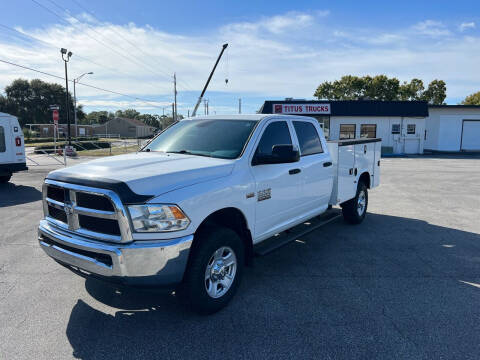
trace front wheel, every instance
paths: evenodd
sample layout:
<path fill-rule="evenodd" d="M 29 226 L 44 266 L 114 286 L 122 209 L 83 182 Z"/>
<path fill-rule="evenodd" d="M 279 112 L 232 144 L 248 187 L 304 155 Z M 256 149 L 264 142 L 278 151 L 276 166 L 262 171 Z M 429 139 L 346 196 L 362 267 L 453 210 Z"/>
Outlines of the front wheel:
<path fill-rule="evenodd" d="M 182 286 L 179 290 L 181 295 L 192 308 L 196 311 L 203 314 L 210 314 L 216 312 L 225 307 L 234 295 L 240 283 L 243 271 L 244 263 L 244 247 L 243 242 L 236 232 L 228 228 L 222 227 L 214 227 L 202 232 L 198 237 L 196 243 L 192 249 L 191 257 Z"/>
<path fill-rule="evenodd" d="M 362 182 L 360 182 L 357 187 L 356 196 L 352 199 L 346 202 L 341 205 L 344 219 L 349 223 L 354 224 L 358 224 L 362 222 L 365 218 L 368 205 L 368 190 L 366 185 Z"/>

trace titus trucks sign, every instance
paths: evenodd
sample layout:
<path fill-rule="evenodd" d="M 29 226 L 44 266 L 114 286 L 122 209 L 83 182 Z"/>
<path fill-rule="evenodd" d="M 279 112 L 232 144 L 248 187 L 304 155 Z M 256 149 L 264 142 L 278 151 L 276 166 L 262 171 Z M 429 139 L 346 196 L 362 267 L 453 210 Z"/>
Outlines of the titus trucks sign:
<path fill-rule="evenodd" d="M 273 112 L 277 114 L 330 114 L 330 104 L 273 104 Z"/>

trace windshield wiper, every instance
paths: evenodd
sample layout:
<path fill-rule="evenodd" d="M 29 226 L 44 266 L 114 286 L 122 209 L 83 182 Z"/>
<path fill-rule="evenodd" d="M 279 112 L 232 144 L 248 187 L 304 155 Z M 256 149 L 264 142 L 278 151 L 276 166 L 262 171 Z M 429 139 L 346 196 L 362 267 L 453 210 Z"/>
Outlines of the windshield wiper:
<path fill-rule="evenodd" d="M 194 153 L 187 150 L 180 150 L 178 151 L 166 151 L 166 153 L 171 153 L 184 154 L 198 156 L 211 157 L 211 155 L 198 153 Z"/>

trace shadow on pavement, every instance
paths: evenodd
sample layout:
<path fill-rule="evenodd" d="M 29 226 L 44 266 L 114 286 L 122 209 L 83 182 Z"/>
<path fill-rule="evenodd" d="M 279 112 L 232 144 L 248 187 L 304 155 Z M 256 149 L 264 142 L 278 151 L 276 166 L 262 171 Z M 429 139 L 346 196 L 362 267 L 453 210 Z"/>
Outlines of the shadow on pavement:
<path fill-rule="evenodd" d="M 256 259 L 254 267 L 247 269 L 239 292 L 227 308 L 211 316 L 198 316 L 184 308 L 174 296 L 135 289 L 121 289 L 94 279 L 86 279 L 87 292 L 99 302 L 112 307 L 106 309 L 102 304 L 90 305 L 79 299 L 72 310 L 66 333 L 75 357 L 83 359 L 122 358 L 206 358 L 210 359 L 255 358 L 478 358 L 480 354 L 480 307 L 480 235 L 434 225 L 418 220 L 370 213 L 362 225 L 350 226 L 339 220 L 309 234 L 268 256 Z"/>
<path fill-rule="evenodd" d="M 12 183 L 7 183 L 5 184 L 0 184 L 0 207 L 6 207 L 10 206 L 23 204 L 41 200 L 43 194 L 33 186 L 16 185 Z"/>

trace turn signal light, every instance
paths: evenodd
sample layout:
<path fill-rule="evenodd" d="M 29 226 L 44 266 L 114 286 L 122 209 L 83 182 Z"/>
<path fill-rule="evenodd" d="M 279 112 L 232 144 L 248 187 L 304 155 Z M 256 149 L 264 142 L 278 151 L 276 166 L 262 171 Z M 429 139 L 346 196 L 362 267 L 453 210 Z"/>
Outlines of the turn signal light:
<path fill-rule="evenodd" d="M 15 143 L 17 147 L 21 146 L 22 144 L 21 139 L 20 137 L 16 137 L 15 139 Z"/>

